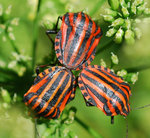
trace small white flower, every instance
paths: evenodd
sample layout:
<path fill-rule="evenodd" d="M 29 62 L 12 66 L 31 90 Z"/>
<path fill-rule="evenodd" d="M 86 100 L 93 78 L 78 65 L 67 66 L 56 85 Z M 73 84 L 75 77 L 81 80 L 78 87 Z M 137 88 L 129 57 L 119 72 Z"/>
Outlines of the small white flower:
<path fill-rule="evenodd" d="M 6 110 L 9 106 L 8 103 L 3 103 L 2 105 Z"/>
<path fill-rule="evenodd" d="M 138 79 L 139 72 L 135 73 L 134 73 L 131 78 L 132 83 L 135 84 L 135 83 Z"/>
<path fill-rule="evenodd" d="M 15 37 L 13 33 L 11 31 L 8 35 L 11 40 L 15 40 Z"/>
<path fill-rule="evenodd" d="M 19 18 L 14 18 L 11 22 L 12 25 L 14 25 L 18 26 L 19 22 Z"/>
<path fill-rule="evenodd" d="M 106 67 L 107 66 L 105 61 L 102 59 L 100 59 L 100 62 L 101 66 Z"/>
<path fill-rule="evenodd" d="M 11 12 L 12 5 L 9 5 L 5 12 L 8 16 Z"/>
<path fill-rule="evenodd" d="M 0 60 L 0 67 L 5 67 L 6 65 L 6 63 L 4 61 Z"/>
<path fill-rule="evenodd" d="M 5 41 L 7 40 L 5 36 L 2 37 L 3 42 L 7 42 Z"/>
<path fill-rule="evenodd" d="M 16 66 L 17 62 L 18 61 L 12 61 L 8 64 L 8 68 L 14 68 Z"/>
<path fill-rule="evenodd" d="M 118 64 L 119 61 L 117 55 L 116 55 L 112 52 L 111 51 L 112 57 L 111 55 L 111 59 L 113 63 L 114 64 Z"/>
<path fill-rule="evenodd" d="M 0 28 L 4 30 L 6 27 L 4 24 L 0 24 Z"/>
<path fill-rule="evenodd" d="M 8 28 L 8 32 L 12 32 L 13 30 L 13 28 L 9 26 Z"/>
<path fill-rule="evenodd" d="M 14 93 L 13 100 L 13 102 L 16 102 L 17 100 L 17 93 Z"/>

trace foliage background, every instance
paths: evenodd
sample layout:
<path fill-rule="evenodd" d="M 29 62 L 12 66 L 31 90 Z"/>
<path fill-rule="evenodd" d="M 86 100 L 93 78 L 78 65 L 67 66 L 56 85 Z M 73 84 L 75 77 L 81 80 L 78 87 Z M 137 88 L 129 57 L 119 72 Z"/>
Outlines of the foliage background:
<path fill-rule="evenodd" d="M 48 63 L 52 53 L 52 45 L 49 40 L 45 33 L 45 28 L 41 24 L 42 21 L 47 18 L 53 23 L 55 23 L 59 15 L 62 15 L 68 11 L 78 12 L 76 11 L 86 10 L 92 17 L 92 19 L 96 19 L 100 25 L 103 30 L 104 34 L 97 48 L 98 52 L 92 64 L 100 64 L 100 59 L 103 58 L 106 62 L 109 67 L 110 61 L 111 52 L 115 53 L 119 58 L 119 64 L 115 69 L 129 68 L 133 68 L 138 70 L 138 67 L 143 67 L 150 66 L 150 47 L 149 42 L 150 30 L 149 23 L 139 23 L 138 25 L 141 29 L 143 34 L 141 39 L 136 41 L 134 45 L 129 45 L 125 43 L 118 45 L 113 42 L 106 49 L 102 49 L 105 45 L 110 39 L 104 36 L 107 29 L 108 24 L 104 22 L 102 17 L 99 15 L 104 14 L 104 8 L 109 7 L 107 1 L 101 0 L 81 0 L 43 0 L 41 4 L 40 11 L 38 18 L 39 23 L 38 27 L 37 40 L 37 47 L 35 52 L 36 56 L 36 61 L 34 66 Z M 30 138 L 34 137 L 34 124 L 31 120 L 31 118 L 24 117 L 25 109 L 24 105 L 22 101 L 23 94 L 29 89 L 32 84 L 34 78 L 33 73 L 32 60 L 30 61 L 26 62 L 28 66 L 22 76 L 16 75 L 16 72 L 21 68 L 11 71 L 11 69 L 2 69 L 0 66 L 0 86 L 8 90 L 12 98 L 14 93 L 17 93 L 18 99 L 17 103 L 13 104 L 7 111 L 4 111 L 2 107 L 2 101 L 0 108 L 0 138 L 7 138 L 9 137 L 14 138 Z M 1 5 L 2 3 L 4 9 L 8 7 L 8 5 L 12 5 L 12 10 L 9 18 L 20 17 L 19 26 L 13 27 L 13 31 L 15 38 L 15 43 L 17 47 L 21 53 L 26 56 L 32 57 L 33 53 L 33 36 L 35 36 L 34 31 L 34 20 L 36 8 L 37 0 L 21 0 L 23 1 L 15 0 L 1 0 Z M 77 88 L 75 100 L 66 106 L 67 109 L 72 106 L 76 107 L 77 111 L 76 116 L 84 123 L 88 126 L 92 128 L 105 138 L 117 138 L 126 136 L 126 123 L 125 119 L 121 116 L 116 116 L 114 125 L 110 125 L 110 118 L 106 116 L 100 111 L 95 107 L 86 107 L 84 100 L 79 89 Z M 131 112 L 128 117 L 129 137 L 136 138 L 146 138 L 150 137 L 150 117 L 149 119 L 150 108 L 144 108 L 144 109 L 132 111 Z M 147 69 L 140 70 L 139 78 L 135 85 L 131 85 L 132 91 L 132 95 L 130 100 L 131 108 L 133 108 L 148 104 L 150 103 L 150 68 L 145 68 Z M 8 65 L 13 59 L 12 52 L 14 51 L 9 40 L 3 41 L 1 34 L 0 37 L 0 60 Z M 83 137 L 92 138 L 89 132 L 81 125 L 75 121 L 68 128 L 75 132 L 78 137 Z M 43 125 L 39 125 L 38 128 L 40 134 L 42 134 L 45 129 Z M 148 4 L 150 5 L 149 1 L 147 0 Z M 3 81 L 7 79 L 7 82 Z"/>

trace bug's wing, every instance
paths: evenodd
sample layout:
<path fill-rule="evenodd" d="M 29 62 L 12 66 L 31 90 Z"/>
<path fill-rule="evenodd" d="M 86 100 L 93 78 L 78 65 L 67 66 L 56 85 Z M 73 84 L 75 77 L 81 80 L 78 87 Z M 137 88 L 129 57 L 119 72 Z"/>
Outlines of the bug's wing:
<path fill-rule="evenodd" d="M 71 95 L 73 90 L 74 90 L 72 82 L 72 74 L 68 71 L 63 68 L 63 67 L 61 68 L 57 67 L 50 73 L 41 78 L 38 82 L 34 84 L 24 96 L 24 100 L 26 105 L 31 107 L 32 110 L 39 116 L 40 116 L 51 119 L 54 118 L 58 118 L 60 114 L 64 108 L 67 102 Z"/>
<path fill-rule="evenodd" d="M 126 116 L 127 116 L 129 111 L 130 111 L 129 102 L 129 97 L 130 89 L 126 83 L 120 78 L 111 71 L 110 69 L 102 67 L 103 66 L 92 65 L 94 66 L 89 66 L 81 71 L 80 75 L 79 76 L 79 86 L 81 90 L 84 97 L 88 100 L 88 99 L 86 96 L 90 97 L 90 101 L 107 115 L 113 116 L 119 114 Z"/>

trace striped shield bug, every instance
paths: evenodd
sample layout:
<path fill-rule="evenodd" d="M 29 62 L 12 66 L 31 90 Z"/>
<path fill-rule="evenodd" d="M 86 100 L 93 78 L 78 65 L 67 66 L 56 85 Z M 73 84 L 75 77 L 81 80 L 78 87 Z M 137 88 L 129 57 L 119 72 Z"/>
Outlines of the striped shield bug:
<path fill-rule="evenodd" d="M 114 116 L 119 114 L 125 116 L 127 116 L 130 111 L 129 98 L 131 94 L 130 86 L 126 83 L 119 77 L 116 75 L 108 68 L 102 67 L 104 66 L 91 65 L 82 70 L 79 76 L 78 80 L 79 86 L 81 90 L 82 94 L 85 99 L 87 105 L 90 106 L 96 106 L 108 116 L 111 116 L 111 123 L 113 123 L 113 120 Z"/>
<path fill-rule="evenodd" d="M 43 72 L 38 74 L 39 75 L 35 78 L 34 83 L 28 91 L 24 96 L 24 100 L 25 104 L 31 108 L 31 111 L 33 111 L 37 117 L 42 117 L 50 119 L 54 119 L 59 117 L 61 112 L 62 112 L 68 102 L 74 99 L 76 86 L 76 81 L 74 75 L 71 73 L 72 72 L 64 67 L 56 66 L 47 69 Z"/>
<path fill-rule="evenodd" d="M 95 56 L 96 48 L 99 42 L 102 35 L 102 31 L 99 26 L 97 26 L 95 22 L 86 14 L 82 12 L 77 12 L 79 13 L 67 13 L 61 17 L 62 16 L 59 16 L 56 24 L 56 28 L 53 30 L 49 30 L 45 33 L 49 34 L 53 34 L 57 33 L 56 38 L 55 37 L 55 42 L 53 42 L 50 36 L 51 35 L 48 35 L 50 39 L 55 45 L 55 49 L 56 55 L 61 64 L 62 64 L 68 68 L 74 70 L 79 70 L 88 65 L 89 65 L 94 58 Z M 57 28 L 59 20 L 60 18 L 62 21 L 61 27 L 59 31 L 57 32 Z"/>

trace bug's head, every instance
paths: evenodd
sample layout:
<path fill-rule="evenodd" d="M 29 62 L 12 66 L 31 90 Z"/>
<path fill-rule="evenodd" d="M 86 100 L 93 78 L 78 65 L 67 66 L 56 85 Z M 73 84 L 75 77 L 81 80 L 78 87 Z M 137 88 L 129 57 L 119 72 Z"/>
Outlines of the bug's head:
<path fill-rule="evenodd" d="M 122 115 L 126 117 L 126 115 L 127 117 L 130 111 L 130 104 L 128 102 L 128 105 L 127 103 L 125 107 L 124 105 L 124 107 L 120 113 Z"/>

